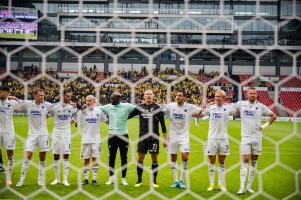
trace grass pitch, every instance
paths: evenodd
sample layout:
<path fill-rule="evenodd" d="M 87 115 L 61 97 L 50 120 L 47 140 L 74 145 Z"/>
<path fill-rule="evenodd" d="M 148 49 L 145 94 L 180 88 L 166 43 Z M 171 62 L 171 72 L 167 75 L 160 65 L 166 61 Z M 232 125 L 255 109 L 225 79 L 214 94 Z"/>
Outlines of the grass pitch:
<path fill-rule="evenodd" d="M 2 33 L 1 35 L 0 33 L 0 38 L 8 38 L 12 39 L 13 38 L 20 39 L 24 39 L 29 38 L 27 39 L 37 40 L 37 33 L 35 36 L 34 33 L 27 34 L 23 34 L 17 33 L 16 34 L 12 33 L 8 34 L 10 33 Z"/>
<path fill-rule="evenodd" d="M 149 155 L 146 156 L 145 163 L 145 169 L 143 175 L 143 186 L 137 189 L 133 186 L 137 181 L 135 164 L 137 157 L 136 153 L 138 134 L 138 119 L 131 119 L 128 123 L 130 142 L 130 147 L 128 157 L 129 164 L 127 176 L 128 186 L 121 186 L 119 181 L 117 185 L 106 186 L 105 183 L 108 178 L 108 172 L 105 167 L 108 163 L 107 134 L 107 125 L 101 124 L 102 140 L 102 151 L 100 159 L 101 166 L 97 178 L 99 186 L 88 185 L 83 187 L 79 184 L 82 179 L 82 175 L 80 171 L 83 166 L 83 162 L 80 158 L 80 134 L 73 125 L 72 153 L 70 156 L 70 168 L 69 179 L 70 187 L 65 187 L 62 185 L 51 186 L 50 183 L 54 180 L 53 161 L 53 155 L 48 152 L 46 163 L 46 186 L 43 188 L 37 185 L 38 170 L 34 167 L 38 165 L 38 152 L 34 152 L 33 161 L 28 171 L 24 186 L 20 188 L 14 187 L 20 176 L 20 172 L 24 154 L 24 145 L 27 134 L 28 125 L 26 117 L 15 117 L 16 146 L 15 157 L 15 165 L 12 178 L 13 184 L 12 188 L 7 188 L 5 184 L 5 175 L 0 173 L 0 199 L 20 199 L 24 198 L 35 199 L 55 199 L 63 197 L 71 199 L 88 199 L 92 198 L 115 199 L 125 199 L 128 197 L 146 199 L 176 198 L 179 199 L 197 199 L 214 197 L 219 199 L 248 198 L 251 194 L 247 194 L 240 196 L 235 195 L 239 188 L 239 155 L 240 125 L 239 121 L 229 121 L 230 147 L 231 155 L 226 158 L 226 183 L 228 192 L 224 194 L 218 191 L 208 192 L 206 190 L 209 184 L 207 163 L 207 159 L 204 153 L 204 145 L 207 139 L 208 121 L 201 121 L 200 126 L 196 126 L 192 120 L 191 125 L 191 152 L 188 167 L 189 170 L 186 182 L 188 189 L 184 190 L 169 188 L 173 181 L 172 174 L 168 160 L 167 154 L 161 143 L 160 147 L 158 183 L 160 187 L 148 192 L 152 189 L 150 185 L 151 176 L 147 173 L 151 170 L 151 160 Z M 253 185 L 253 190 L 258 191 L 253 197 L 256 199 L 282 199 L 288 197 L 288 199 L 301 199 L 301 127 L 301 123 L 276 122 L 264 131 L 263 146 L 263 153 L 258 162 L 258 170 Z M 53 118 L 50 118 L 48 124 L 50 133 L 52 131 L 53 123 Z M 116 161 L 116 168 L 120 167 L 120 159 L 118 154 Z M 5 149 L 2 150 L 5 165 L 7 161 Z M 121 171 L 118 171 L 118 177 L 121 178 Z M 217 169 L 216 171 L 216 183 L 217 181 Z M 62 176 L 62 165 L 61 167 L 61 178 Z M 170 124 L 167 119 L 167 126 Z"/>

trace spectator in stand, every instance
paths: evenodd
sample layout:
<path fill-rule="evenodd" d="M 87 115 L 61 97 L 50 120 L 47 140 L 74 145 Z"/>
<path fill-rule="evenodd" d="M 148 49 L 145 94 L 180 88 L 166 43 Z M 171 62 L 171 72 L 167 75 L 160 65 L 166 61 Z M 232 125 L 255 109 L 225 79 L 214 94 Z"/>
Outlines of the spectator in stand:
<path fill-rule="evenodd" d="M 131 98 L 131 88 L 123 82 L 117 79 L 114 79 L 100 86 L 99 95 L 99 100 L 101 104 L 109 104 L 109 98 L 114 91 L 120 91 L 122 96 L 121 102 L 130 102 Z M 72 101 L 77 102 L 77 106 L 80 108 L 85 101 L 85 97 L 89 95 L 95 95 L 95 89 L 93 85 L 79 78 L 65 84 L 64 87 L 73 93 Z M 146 88 L 151 88 L 156 95 L 155 101 L 161 104 L 166 104 L 167 88 L 158 82 L 152 79 L 141 84 L 136 85 L 135 89 L 136 99 L 135 97 L 136 102 L 141 102 L 143 98 L 143 93 Z M 35 88 L 42 88 L 45 92 L 46 100 L 50 102 L 55 102 L 59 101 L 59 87 L 55 83 L 44 77 L 36 81 L 29 85 L 28 90 L 29 98 L 31 96 Z M 172 87 L 172 91 L 178 88 L 183 88 L 188 91 L 187 102 L 199 105 L 202 103 L 202 86 L 190 80 L 186 80 L 178 83 Z M 135 70 L 126 71 L 123 69 L 118 71 L 118 75 L 127 80 L 134 82 L 147 75 L 148 71 L 144 65 L 140 71 Z M 2 84 L 10 87 L 13 95 L 19 98 L 24 98 L 24 85 L 12 79 L 2 79 Z M 25 66 L 17 70 L 21 77 L 34 77 L 39 73 L 39 68 L 33 65 Z M 227 101 L 232 103 L 233 95 L 233 87 L 231 83 L 224 80 L 220 80 L 213 85 L 220 86 L 227 94 Z M 182 72 L 172 68 L 167 68 L 163 70 L 154 69 L 153 74 L 163 79 L 171 75 L 181 76 Z M 97 68 L 95 65 L 92 67 L 83 66 L 82 69 L 83 74 L 95 81 L 98 81 Z M 208 99 L 214 98 L 215 90 L 211 84 L 206 90 L 206 94 Z M 209 80 L 219 75 L 218 72 L 205 73 L 201 76 L 206 76 Z M 198 78 L 202 83 L 202 80 L 198 74 L 190 73 L 191 76 Z M 48 72 L 51 76 L 55 76 L 56 72 L 50 69 Z M 103 73 L 103 79 L 111 75 L 110 71 L 108 74 Z M 172 96 L 170 100 L 174 100 L 174 96 Z M 167 80 L 170 82 L 173 80 Z"/>

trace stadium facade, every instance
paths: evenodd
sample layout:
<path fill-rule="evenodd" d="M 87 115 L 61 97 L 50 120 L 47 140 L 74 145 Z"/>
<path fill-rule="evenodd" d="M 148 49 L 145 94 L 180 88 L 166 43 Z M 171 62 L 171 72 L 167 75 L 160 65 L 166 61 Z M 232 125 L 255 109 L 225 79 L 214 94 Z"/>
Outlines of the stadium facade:
<path fill-rule="evenodd" d="M 237 45 L 237 50 L 225 58 L 225 69 L 230 75 L 240 72 L 242 66 L 248 66 L 247 71 L 254 73 L 255 57 L 243 50 L 247 49 L 258 54 L 268 49 L 274 49 L 260 57 L 260 66 L 268 66 L 263 72 L 278 76 L 283 73 L 289 73 L 287 67 L 292 67 L 293 59 L 284 51 L 278 50 L 275 46 L 280 45 L 282 49 L 293 51 L 300 50 L 301 40 L 300 32 L 301 24 L 294 16 L 301 16 L 301 4 L 297 1 L 296 6 L 292 6 L 292 1 L 278 0 L 247 1 L 225 0 L 223 4 L 214 0 L 193 0 L 189 1 L 171 0 L 153 1 L 150 5 L 148 0 L 120 0 L 115 2 L 110 0 L 83 1 L 81 5 L 78 1 L 48 1 L 47 7 L 43 6 L 43 1 L 36 0 L 22 1 L 17 0 L 12 2 L 11 6 L 37 9 L 39 15 L 37 40 L 30 40 L 29 44 L 45 52 L 49 50 L 63 42 L 69 47 L 80 53 L 96 46 L 103 47 L 115 55 L 130 46 L 138 47 L 150 54 L 154 53 L 164 47 L 172 47 L 186 54 L 199 48 L 210 48 L 222 54 Z M 62 49 L 47 57 L 47 62 L 59 71 L 70 70 L 70 65 L 63 63 L 77 63 L 79 58 L 66 50 Z M 209 71 L 211 67 L 220 65 L 220 58 L 211 53 L 208 49 L 204 49 L 189 58 L 189 66 L 204 66 Z M 163 64 L 173 65 L 178 68 L 185 64 L 182 56 L 172 50 L 167 50 L 154 58 L 153 63 L 158 69 Z M 40 63 L 43 58 L 31 51 L 24 50 L 12 55 L 11 60 L 12 69 L 30 62 Z M 114 62 L 110 56 L 100 51 L 94 51 L 83 57 L 82 63 L 102 63 L 103 71 L 108 73 L 110 64 Z M 119 58 L 117 63 L 142 64 L 148 64 L 147 58 L 136 51 L 130 51 Z M 15 39 L 1 39 L 1 47 L 9 51 L 25 43 Z M 5 56 L 1 56 L 1 66 L 4 67 L 6 63 Z M 4 1 L 1 6 L 9 6 Z M 300 55 L 297 62 L 300 68 Z M 258 12 L 256 6 L 258 2 Z"/>

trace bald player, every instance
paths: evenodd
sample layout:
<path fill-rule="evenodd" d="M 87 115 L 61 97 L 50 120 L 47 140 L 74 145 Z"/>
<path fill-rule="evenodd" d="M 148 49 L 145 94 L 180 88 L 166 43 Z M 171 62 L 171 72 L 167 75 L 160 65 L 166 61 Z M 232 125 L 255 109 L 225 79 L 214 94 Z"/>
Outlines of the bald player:
<path fill-rule="evenodd" d="M 206 147 L 206 153 L 209 158 L 209 176 L 210 184 L 207 191 L 213 191 L 215 187 L 214 186 L 215 167 L 216 157 L 218 157 L 219 164 L 218 171 L 218 182 L 217 189 L 223 191 L 227 191 L 224 185 L 224 181 L 225 161 L 226 156 L 230 154 L 229 148 L 228 135 L 228 123 L 230 115 L 234 115 L 237 111 L 231 104 L 225 104 L 226 94 L 223 90 L 217 90 L 215 93 L 215 102 L 207 107 L 203 113 L 202 111 L 201 117 L 209 116 L 209 122 L 208 139 Z"/>
<path fill-rule="evenodd" d="M 107 121 L 106 115 L 99 109 L 95 108 L 96 102 L 96 98 L 89 94 L 86 98 L 86 107 L 81 112 L 80 120 L 80 124 L 82 128 L 81 154 L 81 158 L 84 159 L 84 168 L 83 172 L 84 174 L 84 178 L 83 185 L 87 185 L 89 182 L 90 159 L 93 162 L 92 167 L 92 185 L 97 185 L 96 179 L 98 171 L 99 166 L 98 165 L 98 161 L 100 154 L 101 148 L 100 143 L 101 139 L 100 134 L 100 121 Z"/>
<path fill-rule="evenodd" d="M 276 120 L 277 116 L 265 105 L 257 101 L 257 93 L 256 88 L 250 87 L 247 91 L 247 100 L 237 102 L 235 106 L 239 111 L 241 119 L 241 142 L 240 149 L 241 157 L 240 180 L 240 188 L 237 194 L 240 195 L 246 191 L 250 193 L 256 193 L 252 188 L 252 183 L 255 175 L 258 156 L 261 155 L 262 147 L 262 130 L 266 128 L 270 125 Z M 262 125 L 261 123 L 261 119 L 264 115 L 269 117 L 268 122 Z M 245 189 L 246 177 L 247 179 L 248 168 L 249 168 L 249 172 L 247 185 Z M 250 166 L 248 165 L 250 160 Z"/>
<path fill-rule="evenodd" d="M 131 112 L 135 109 L 135 105 L 120 102 L 121 98 L 121 93 L 115 92 L 110 96 L 111 103 L 107 105 L 102 106 L 98 107 L 108 116 L 109 120 L 109 134 L 108 138 L 109 158 L 109 167 L 110 167 L 109 171 L 110 177 L 106 184 L 109 185 L 114 183 L 115 179 L 114 172 L 115 162 L 117 151 L 119 148 L 121 161 L 122 171 L 122 175 L 121 184 L 125 186 L 129 184 L 126 182 L 127 162 L 127 158 L 129 141 L 128 138 L 127 120 Z"/>

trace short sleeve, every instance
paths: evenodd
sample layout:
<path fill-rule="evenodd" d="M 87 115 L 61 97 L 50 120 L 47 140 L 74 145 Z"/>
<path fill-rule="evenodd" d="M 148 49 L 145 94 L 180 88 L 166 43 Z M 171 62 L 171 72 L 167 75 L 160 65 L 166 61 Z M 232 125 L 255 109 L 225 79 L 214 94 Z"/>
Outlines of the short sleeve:
<path fill-rule="evenodd" d="M 16 110 L 20 108 L 20 103 L 16 102 L 18 101 L 12 100 L 11 99 L 11 104 L 13 109 Z"/>
<path fill-rule="evenodd" d="M 190 112 L 193 114 L 191 115 L 198 114 L 202 111 L 201 108 L 197 107 L 196 105 L 190 104 Z"/>
<path fill-rule="evenodd" d="M 211 106 L 210 106 L 204 110 L 202 114 L 205 116 L 209 116 L 210 114 L 210 112 Z"/>
<path fill-rule="evenodd" d="M 103 112 L 101 111 L 103 110 L 99 110 L 101 118 L 100 119 L 101 121 L 108 122 L 108 120 L 107 115 Z"/>
<path fill-rule="evenodd" d="M 232 103 L 228 105 L 228 107 L 230 115 L 235 115 L 236 114 L 238 109 L 236 107 L 235 103 Z"/>
<path fill-rule="evenodd" d="M 55 112 L 53 111 L 57 108 L 57 104 L 58 105 L 61 103 L 53 104 L 49 105 L 47 101 L 46 103 L 46 107 L 49 113 Z"/>
<path fill-rule="evenodd" d="M 101 110 L 103 113 L 107 114 L 107 105 L 103 105 L 105 106 L 98 106 L 94 108 Z"/>
<path fill-rule="evenodd" d="M 163 107 L 162 112 L 167 113 L 169 113 L 170 109 L 170 104 L 166 104 L 164 108 Z"/>
<path fill-rule="evenodd" d="M 72 112 L 71 110 L 72 114 L 71 116 L 72 120 L 77 121 L 78 121 L 78 112 L 79 112 L 77 108 L 72 107 Z"/>
<path fill-rule="evenodd" d="M 21 100 L 19 105 L 20 105 L 21 108 L 27 108 L 31 103 L 32 105 L 32 101 L 30 100 Z"/>
<path fill-rule="evenodd" d="M 136 107 L 135 105 L 128 103 L 126 103 L 127 109 L 129 113 L 133 111 Z"/>
<path fill-rule="evenodd" d="M 45 104 L 47 111 L 50 111 L 55 104 L 53 104 L 49 102 L 45 102 Z"/>
<path fill-rule="evenodd" d="M 262 110 L 262 114 L 265 116 L 268 116 L 272 114 L 273 113 L 266 105 L 262 104 L 261 106 Z"/>

